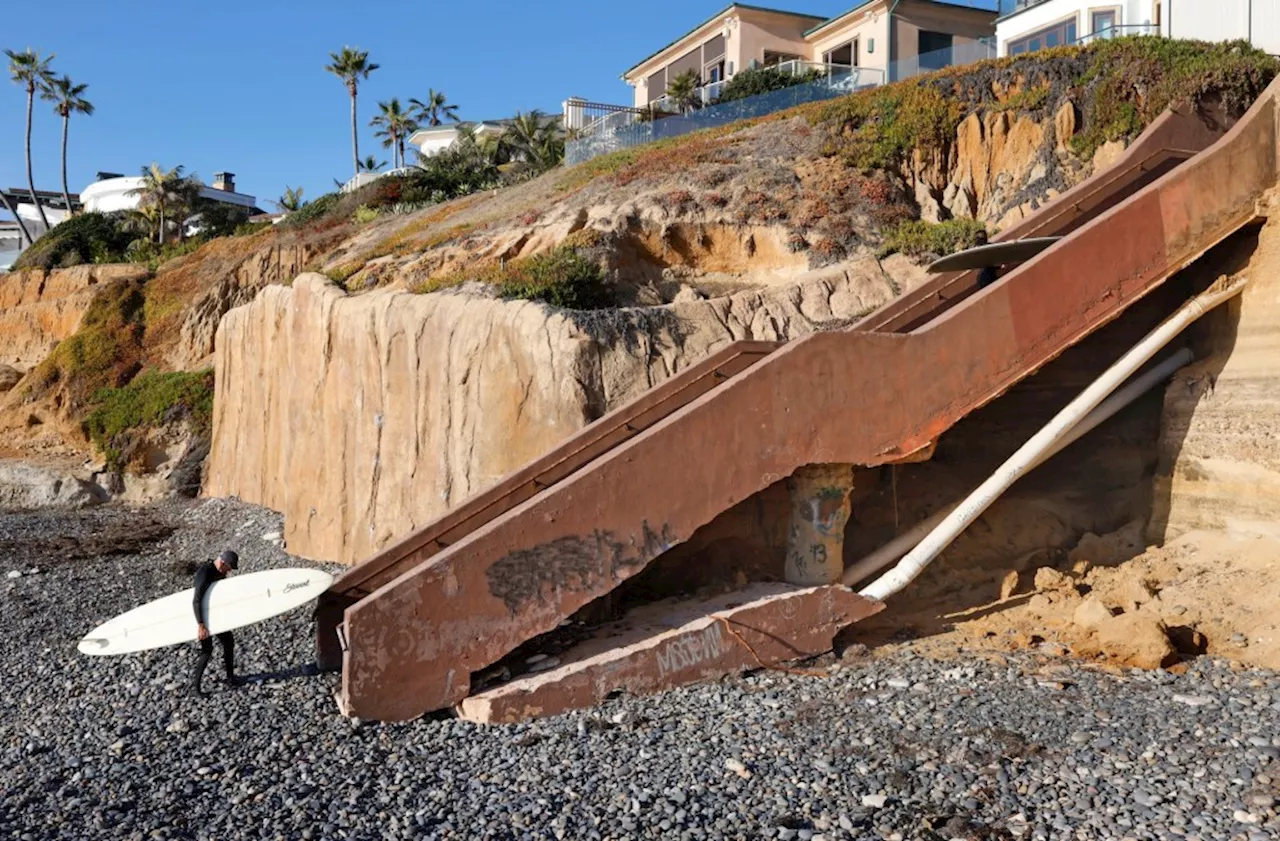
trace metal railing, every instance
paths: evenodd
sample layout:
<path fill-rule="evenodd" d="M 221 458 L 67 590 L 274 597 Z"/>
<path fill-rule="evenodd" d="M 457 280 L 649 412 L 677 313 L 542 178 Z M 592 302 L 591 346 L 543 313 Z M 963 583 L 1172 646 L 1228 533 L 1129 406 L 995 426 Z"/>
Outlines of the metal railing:
<path fill-rule="evenodd" d="M 1158 36 L 1162 34 L 1158 25 L 1147 23 L 1142 24 L 1110 26 L 1076 39 L 1069 44 L 1072 46 L 1083 45 L 1102 40 L 1125 37 L 1150 36 Z"/>
<path fill-rule="evenodd" d="M 643 109 L 622 109 L 603 116 L 575 133 L 566 144 L 565 164 L 572 165 L 614 151 L 739 120 L 759 117 L 808 102 L 824 100 L 884 84 L 887 73 L 881 69 L 791 60 L 769 68 L 802 76 L 813 73 L 814 78 L 783 89 L 727 102 L 719 101 L 725 82 L 702 86 L 694 103 L 678 104 L 665 95 Z M 981 39 L 894 62 L 887 72 L 888 81 L 899 81 L 919 74 L 996 57 L 997 49 L 994 39 Z"/>

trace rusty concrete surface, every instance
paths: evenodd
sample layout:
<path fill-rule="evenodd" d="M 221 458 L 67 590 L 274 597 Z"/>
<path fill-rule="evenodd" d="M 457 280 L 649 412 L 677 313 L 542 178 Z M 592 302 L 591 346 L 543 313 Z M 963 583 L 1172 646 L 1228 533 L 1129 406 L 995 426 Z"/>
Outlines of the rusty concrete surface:
<path fill-rule="evenodd" d="M 598 704 L 618 689 L 632 695 L 652 694 L 674 686 L 715 679 L 747 670 L 815 656 L 830 650 L 834 636 L 843 628 L 883 609 L 882 603 L 863 598 L 844 586 L 796 587 L 784 584 L 759 584 L 717 599 L 657 603 L 635 610 L 623 621 L 601 631 L 601 636 L 574 649 L 574 659 L 546 672 L 526 676 L 462 700 L 458 711 L 462 718 L 481 723 L 509 723 L 547 716 Z"/>
<path fill-rule="evenodd" d="M 779 342 L 744 342 L 729 345 L 656 386 L 633 401 L 601 417 L 545 455 L 500 480 L 495 486 L 471 497 L 446 514 L 338 577 L 318 600 L 315 611 L 318 665 L 327 671 L 341 668 L 342 654 L 335 631 L 346 609 L 388 582 L 424 562 L 448 546 L 590 463 L 595 458 L 633 437 L 781 347 Z"/>
<path fill-rule="evenodd" d="M 816 334 L 787 345 L 550 487 L 482 526 L 344 611 L 348 648 L 343 653 L 343 698 L 352 714 L 378 720 L 403 720 L 456 704 L 469 694 L 470 676 L 612 589 L 726 509 L 810 463 L 836 463 L 876 466 L 922 449 L 963 416 L 988 402 L 1126 309 L 1129 305 L 1255 217 L 1255 200 L 1276 181 L 1275 100 L 1279 82 L 1217 144 L 1103 213 L 1040 255 L 906 335 L 853 331 Z"/>

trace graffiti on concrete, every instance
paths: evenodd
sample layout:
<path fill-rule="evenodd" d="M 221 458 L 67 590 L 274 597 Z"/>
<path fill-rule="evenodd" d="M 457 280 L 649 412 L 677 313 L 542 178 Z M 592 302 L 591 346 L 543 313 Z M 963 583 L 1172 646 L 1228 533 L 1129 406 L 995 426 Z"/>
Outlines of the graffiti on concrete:
<path fill-rule="evenodd" d="M 602 586 L 602 578 L 615 582 L 625 579 L 679 541 L 667 524 L 655 532 L 646 520 L 642 525 L 640 541 L 632 536 L 629 546 L 616 538 L 613 532 L 597 530 L 588 535 L 563 537 L 531 548 L 512 551 L 487 569 L 486 576 L 490 593 L 503 601 L 512 616 L 517 615 L 522 604 L 541 598 L 544 590 L 587 592 L 589 599 L 607 592 L 612 586 Z"/>
<path fill-rule="evenodd" d="M 654 558 L 670 549 L 677 541 L 669 525 L 664 524 L 660 532 L 654 532 L 646 519 L 642 525 L 643 544 L 641 548 L 645 556 L 649 558 Z"/>
<path fill-rule="evenodd" d="M 810 520 L 818 533 L 826 537 L 841 536 L 847 520 L 846 491 L 839 488 L 823 488 L 818 492 L 817 497 L 808 501 Z"/>
<path fill-rule="evenodd" d="M 655 656 L 661 678 L 688 668 L 694 667 L 719 657 L 725 651 L 720 622 L 715 621 L 706 629 L 679 637 L 655 650 Z"/>

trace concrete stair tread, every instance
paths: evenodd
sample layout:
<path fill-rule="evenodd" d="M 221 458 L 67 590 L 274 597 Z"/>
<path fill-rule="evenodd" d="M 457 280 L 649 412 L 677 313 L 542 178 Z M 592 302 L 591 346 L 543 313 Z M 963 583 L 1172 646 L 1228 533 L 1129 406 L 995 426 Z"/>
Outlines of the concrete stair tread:
<path fill-rule="evenodd" d="M 637 608 L 620 620 L 601 627 L 594 637 L 561 654 L 559 666 L 529 674 L 464 699 L 457 709 L 462 718 L 483 723 L 510 722 L 551 715 L 599 703 L 618 690 L 642 696 L 683 684 L 717 678 L 747 669 L 810 657 L 829 650 L 837 631 L 884 608 L 882 604 L 862 597 L 842 586 L 799 587 L 780 583 L 758 583 L 734 592 L 704 599 L 670 599 Z"/>

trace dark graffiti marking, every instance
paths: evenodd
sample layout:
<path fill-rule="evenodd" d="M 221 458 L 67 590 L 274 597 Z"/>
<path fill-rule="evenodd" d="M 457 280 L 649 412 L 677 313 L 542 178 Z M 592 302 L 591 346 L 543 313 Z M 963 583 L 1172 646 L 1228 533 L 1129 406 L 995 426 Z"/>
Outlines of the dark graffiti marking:
<path fill-rule="evenodd" d="M 633 536 L 628 544 L 618 541 L 613 532 L 597 530 L 588 535 L 567 536 L 531 548 L 512 551 L 488 568 L 486 575 L 490 593 L 501 600 L 514 617 L 524 603 L 543 598 L 544 591 L 561 589 L 593 591 L 600 587 L 600 580 L 618 581 L 628 577 L 679 541 L 667 525 L 656 533 L 645 521 L 639 541 Z"/>

